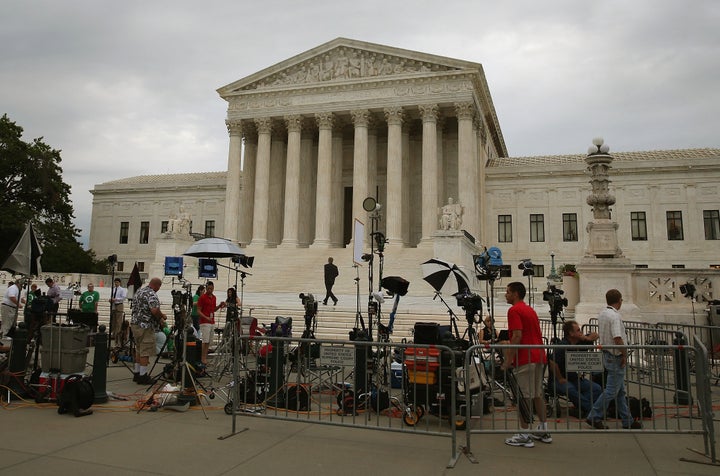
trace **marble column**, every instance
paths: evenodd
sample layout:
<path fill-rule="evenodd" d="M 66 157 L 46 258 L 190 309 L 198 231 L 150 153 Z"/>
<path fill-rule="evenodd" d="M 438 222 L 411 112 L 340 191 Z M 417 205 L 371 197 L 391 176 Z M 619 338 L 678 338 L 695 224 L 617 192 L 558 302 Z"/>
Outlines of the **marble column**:
<path fill-rule="evenodd" d="M 437 176 L 438 169 L 437 154 L 437 127 L 438 108 L 437 104 L 419 105 L 423 126 L 422 135 L 422 230 L 421 243 L 427 244 L 431 242 L 433 233 L 439 228 L 438 219 Z"/>
<path fill-rule="evenodd" d="M 273 129 L 271 141 L 270 179 L 269 194 L 268 225 L 268 246 L 275 247 L 281 243 L 284 229 L 284 201 L 285 183 L 286 145 L 287 133 L 283 124 L 278 123 Z"/>
<path fill-rule="evenodd" d="M 445 160 L 443 147 L 444 129 L 446 120 L 445 117 L 439 116 L 437 122 L 436 130 L 437 132 L 437 138 L 436 142 L 437 146 L 438 166 L 437 170 L 438 200 L 439 207 L 442 207 L 447 201 L 449 195 L 447 195 L 446 178 L 446 174 L 447 164 Z"/>
<path fill-rule="evenodd" d="M 330 232 L 331 228 L 331 214 L 336 205 L 333 201 L 333 189 L 332 184 L 334 172 L 334 164 L 332 150 L 332 130 L 334 117 L 333 113 L 317 113 L 315 117 L 319 128 L 318 145 L 317 174 L 315 229 L 315 239 L 312 247 L 329 247 L 331 242 Z"/>
<path fill-rule="evenodd" d="M 402 175 L 405 178 L 402 183 L 402 235 L 404 247 L 410 246 L 410 192 L 411 178 L 410 155 L 410 132 L 411 128 L 409 123 L 406 119 L 402 126 L 401 138 L 402 144 Z"/>
<path fill-rule="evenodd" d="M 314 241 L 315 221 L 316 184 L 317 180 L 317 152 L 314 151 L 314 144 L 317 133 L 314 124 L 310 123 L 306 123 L 301 138 L 301 150 L 300 199 L 299 230 L 298 239 L 300 247 L 308 247 Z"/>
<path fill-rule="evenodd" d="M 377 128 L 377 122 L 372 114 L 368 126 L 368 183 L 367 196 L 371 196 L 381 203 L 379 196 L 376 196 L 377 186 L 377 137 L 378 133 Z"/>
<path fill-rule="evenodd" d="M 287 127 L 288 135 L 285 182 L 283 238 L 280 247 L 297 247 L 298 243 L 298 230 L 300 202 L 300 147 L 302 124 L 302 116 L 298 115 L 293 115 L 284 117 Z"/>
<path fill-rule="evenodd" d="M 271 142 L 272 122 L 271 118 L 260 118 L 255 120 L 258 133 L 258 138 L 254 202 L 253 225 L 253 235 L 250 245 L 266 247 L 268 244 L 268 223 L 269 201 L 270 179 L 270 162 Z"/>
<path fill-rule="evenodd" d="M 244 246 L 251 242 L 252 236 L 256 169 L 257 147 L 257 134 L 255 130 L 254 123 L 245 121 L 243 124 L 243 132 L 245 141 L 244 148 L 240 212 L 238 241 Z"/>
<path fill-rule="evenodd" d="M 353 178 L 353 193 L 352 206 L 353 220 L 356 218 L 363 222 L 367 231 L 371 230 L 367 214 L 362 206 L 364 199 L 368 197 L 368 126 L 370 115 L 369 110 L 357 110 L 351 112 L 354 128 Z"/>
<path fill-rule="evenodd" d="M 238 225 L 239 209 L 241 201 L 241 161 L 242 139 L 242 125 L 240 121 L 226 121 L 229 137 L 228 169 L 227 173 L 225 205 L 223 236 L 234 241 L 238 241 Z"/>
<path fill-rule="evenodd" d="M 474 172 L 475 168 L 475 162 L 474 145 L 475 139 L 473 131 L 474 103 L 455 103 L 458 125 L 458 196 L 459 202 L 464 208 L 462 228 L 478 239 L 478 231 L 476 222 L 477 206 L 475 198 L 475 192 L 477 185 Z"/>
<path fill-rule="evenodd" d="M 478 116 L 475 121 L 476 142 L 477 146 L 476 173 L 476 182 L 478 185 L 476 193 L 476 198 L 478 205 L 477 221 L 478 233 L 477 239 L 481 243 L 488 243 L 490 239 L 488 232 L 486 212 L 485 181 L 485 167 L 487 159 L 487 155 L 485 149 L 485 137 L 486 137 L 483 120 Z"/>
<path fill-rule="evenodd" d="M 331 225 L 330 229 L 331 243 L 332 247 L 344 247 L 344 190 L 343 175 L 344 153 L 343 145 L 344 125 L 339 118 L 335 118 L 333 127 L 332 144 L 332 188 L 331 199 L 333 204 L 331 207 Z"/>
<path fill-rule="evenodd" d="M 393 107 L 383 110 L 388 124 L 387 155 L 387 203 L 385 207 L 386 225 L 386 237 L 390 246 L 403 244 L 403 162 L 402 135 L 403 109 L 399 107 Z"/>

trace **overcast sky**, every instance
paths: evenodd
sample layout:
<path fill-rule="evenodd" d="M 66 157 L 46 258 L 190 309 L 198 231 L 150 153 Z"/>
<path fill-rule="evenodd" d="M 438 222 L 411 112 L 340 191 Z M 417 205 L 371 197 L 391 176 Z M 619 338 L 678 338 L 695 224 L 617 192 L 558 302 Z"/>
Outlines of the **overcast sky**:
<path fill-rule="evenodd" d="M 86 244 L 91 215 L 92 189 L 95 184 L 135 175 L 226 170 L 228 141 L 225 125 L 226 103 L 215 93 L 218 88 L 339 36 L 482 63 L 510 156 L 585 153 L 593 137 L 602 135 L 613 151 L 719 147 L 720 68 L 720 0 L 502 1 L 467 0 L 359 1 L 330 0 L 200 1 L 6 0 L 0 3 L 0 114 L 5 113 L 25 130 L 25 140 L 43 136 L 46 143 L 62 151 L 64 178 L 71 186 L 77 224 Z"/>

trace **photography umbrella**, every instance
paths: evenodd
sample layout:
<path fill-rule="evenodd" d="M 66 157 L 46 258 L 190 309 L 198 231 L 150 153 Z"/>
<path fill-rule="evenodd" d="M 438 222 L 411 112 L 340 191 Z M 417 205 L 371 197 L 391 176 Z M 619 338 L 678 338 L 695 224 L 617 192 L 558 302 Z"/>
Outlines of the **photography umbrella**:
<path fill-rule="evenodd" d="M 439 293 L 444 291 L 452 294 L 469 289 L 469 280 L 465 273 L 452 263 L 434 258 L 421 264 L 423 275 L 423 279 L 427 282 Z"/>
<path fill-rule="evenodd" d="M 3 264 L 1 269 L 6 270 L 14 274 L 19 274 L 27 276 L 37 276 L 41 274 L 41 270 L 40 259 L 43 253 L 34 231 L 32 223 L 28 223 L 23 234 L 14 245 L 11 253 Z"/>
<path fill-rule="evenodd" d="M 204 238 L 192 244 L 183 254 L 186 256 L 209 258 L 230 258 L 245 255 L 245 251 L 230 241 L 222 238 Z"/>

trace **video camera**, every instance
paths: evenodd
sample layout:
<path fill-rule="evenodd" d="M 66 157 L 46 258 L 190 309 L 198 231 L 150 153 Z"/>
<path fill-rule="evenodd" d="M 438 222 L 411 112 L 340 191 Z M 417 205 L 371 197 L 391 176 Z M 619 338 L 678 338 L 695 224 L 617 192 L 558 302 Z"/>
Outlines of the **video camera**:
<path fill-rule="evenodd" d="M 481 296 L 466 289 L 454 294 L 457 301 L 457 305 L 465 310 L 466 318 L 470 323 L 475 322 L 474 316 L 477 314 L 482 315 L 482 310 L 483 300 Z"/>
<path fill-rule="evenodd" d="M 555 318 L 562 313 L 564 307 L 568 307 L 568 302 L 567 298 L 562 297 L 564 291 L 551 284 L 548 284 L 548 289 L 543 292 L 543 300 L 549 303 L 550 309 L 551 317 Z"/>
<path fill-rule="evenodd" d="M 317 312 L 318 307 L 318 303 L 314 298 L 313 294 L 309 293 L 305 294 L 306 293 L 300 293 L 299 296 L 301 302 L 304 307 L 306 316 L 314 316 Z"/>

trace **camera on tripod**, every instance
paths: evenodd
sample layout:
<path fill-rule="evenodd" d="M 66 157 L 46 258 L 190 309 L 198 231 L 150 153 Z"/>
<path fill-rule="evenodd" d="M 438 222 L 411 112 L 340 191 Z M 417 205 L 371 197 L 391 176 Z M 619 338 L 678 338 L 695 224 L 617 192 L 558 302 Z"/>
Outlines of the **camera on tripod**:
<path fill-rule="evenodd" d="M 543 300 L 547 302 L 550 307 L 551 317 L 556 317 L 562 313 L 564 307 L 568 307 L 568 302 L 567 298 L 563 297 L 564 291 L 551 284 L 548 284 L 548 289 L 543 292 Z"/>
<path fill-rule="evenodd" d="M 455 294 L 457 305 L 465 310 L 467 321 L 474 321 L 475 314 L 479 314 L 482 315 L 482 308 L 483 300 L 481 296 L 466 289 Z"/>
<path fill-rule="evenodd" d="M 314 316 L 317 312 L 318 307 L 318 303 L 314 298 L 313 294 L 309 293 L 305 294 L 300 292 L 299 297 L 303 306 L 305 310 L 305 316 Z"/>
<path fill-rule="evenodd" d="M 226 319 L 229 321 L 237 320 L 239 318 L 238 307 L 236 303 L 227 303 L 226 306 Z"/>

